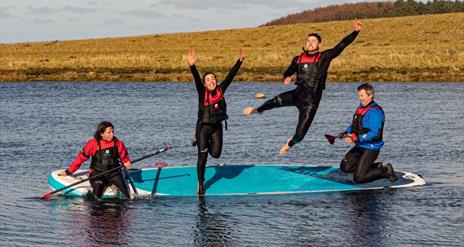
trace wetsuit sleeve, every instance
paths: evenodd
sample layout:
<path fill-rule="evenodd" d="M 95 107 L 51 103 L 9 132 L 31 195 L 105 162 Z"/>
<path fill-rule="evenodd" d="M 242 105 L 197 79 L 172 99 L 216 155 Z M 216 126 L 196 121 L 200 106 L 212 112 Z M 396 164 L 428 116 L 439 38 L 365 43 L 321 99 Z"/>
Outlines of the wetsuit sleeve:
<path fill-rule="evenodd" d="M 297 72 L 298 67 L 297 63 L 299 56 L 295 56 L 292 60 L 291 64 L 290 65 L 286 70 L 283 75 L 284 79 L 287 77 L 291 76 L 295 73 Z"/>
<path fill-rule="evenodd" d="M 130 162 L 131 162 L 129 155 L 125 146 L 123 142 L 119 140 L 118 140 L 117 144 L 118 148 L 119 157 L 122 163 L 124 164 Z"/>
<path fill-rule="evenodd" d="M 197 91 L 199 94 L 203 92 L 204 90 L 204 86 L 198 71 L 195 65 L 191 65 L 190 68 L 192 75 L 194 79 Z"/>
<path fill-rule="evenodd" d="M 366 114 L 363 119 L 362 127 L 370 130 L 366 133 L 359 136 L 359 142 L 363 142 L 370 141 L 379 135 L 382 125 L 384 121 L 384 115 L 382 111 L 378 109 L 370 109 Z"/>
<path fill-rule="evenodd" d="M 241 59 L 238 59 L 234 66 L 231 68 L 228 74 L 224 80 L 224 81 L 219 85 L 222 89 L 224 93 L 233 80 L 235 76 L 238 72 L 242 63 L 243 62 L 239 60 Z"/>
<path fill-rule="evenodd" d="M 80 166 L 92 156 L 95 155 L 96 148 L 96 144 L 94 140 L 92 139 L 87 142 L 87 143 L 81 151 L 79 152 L 74 160 L 66 171 L 67 174 L 70 175 L 72 174 L 80 168 Z"/>
<path fill-rule="evenodd" d="M 346 128 L 345 132 L 349 134 L 351 133 L 352 124 L 351 124 Z"/>
<path fill-rule="evenodd" d="M 353 42 L 359 33 L 360 32 L 354 31 L 353 32 L 340 41 L 341 42 L 331 49 L 324 51 L 327 55 L 330 60 L 335 58 L 335 57 L 339 56 L 344 49 Z"/>

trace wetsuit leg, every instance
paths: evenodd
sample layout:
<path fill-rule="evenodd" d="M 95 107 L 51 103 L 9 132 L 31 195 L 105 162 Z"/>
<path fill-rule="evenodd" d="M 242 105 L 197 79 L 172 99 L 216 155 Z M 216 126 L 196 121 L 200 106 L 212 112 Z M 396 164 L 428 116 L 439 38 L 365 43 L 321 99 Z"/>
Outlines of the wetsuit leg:
<path fill-rule="evenodd" d="M 344 157 L 340 164 L 340 168 L 342 172 L 349 173 L 354 172 L 355 169 L 360 159 L 362 154 L 362 150 L 361 149 L 357 147 L 353 147 Z"/>
<path fill-rule="evenodd" d="M 211 137 L 211 127 L 208 125 L 200 123 L 201 126 L 199 127 L 197 135 L 197 140 L 198 142 L 197 147 L 198 151 L 197 168 L 197 173 L 198 179 L 200 182 L 204 182 L 204 178 L 206 165 L 208 154 L 208 149 Z"/>
<path fill-rule="evenodd" d="M 128 189 L 126 181 L 124 181 L 124 177 L 122 175 L 120 170 L 110 174 L 109 177 L 109 181 L 113 184 L 128 198 L 130 198 L 129 189 Z"/>
<path fill-rule="evenodd" d="M 289 144 L 290 147 L 294 146 L 294 145 L 303 140 L 308 131 L 315 116 L 317 111 L 322 94 L 321 89 L 315 92 L 310 90 L 303 89 L 299 90 L 296 98 L 295 103 L 299 111 L 299 116 L 298 123 L 296 129 L 295 134 Z"/>
<path fill-rule="evenodd" d="M 297 89 L 296 89 L 282 93 L 267 101 L 264 104 L 257 108 L 257 112 L 261 113 L 266 110 L 269 110 L 273 108 L 289 106 L 293 106 L 295 105 L 294 100 L 294 95 Z"/>
<path fill-rule="evenodd" d="M 358 163 L 354 171 L 353 178 L 356 183 L 364 183 L 379 179 L 384 177 L 382 169 L 378 167 L 373 164 L 375 160 L 376 160 L 378 156 L 380 151 L 374 151 L 365 149 L 361 149 L 362 154 L 361 155 Z"/>
<path fill-rule="evenodd" d="M 222 124 L 218 123 L 220 124 L 215 125 L 212 131 L 210 143 L 208 150 L 209 150 L 209 154 L 214 158 L 219 158 L 222 152 L 223 140 L 223 133 Z"/>
<path fill-rule="evenodd" d="M 91 179 L 90 182 L 91 185 L 93 190 L 93 194 L 98 198 L 102 198 L 103 193 L 104 193 L 108 186 L 108 180 L 105 178 L 100 177 L 100 178 L 95 179 Z M 91 175 L 95 175 L 99 173 L 95 172 Z"/>

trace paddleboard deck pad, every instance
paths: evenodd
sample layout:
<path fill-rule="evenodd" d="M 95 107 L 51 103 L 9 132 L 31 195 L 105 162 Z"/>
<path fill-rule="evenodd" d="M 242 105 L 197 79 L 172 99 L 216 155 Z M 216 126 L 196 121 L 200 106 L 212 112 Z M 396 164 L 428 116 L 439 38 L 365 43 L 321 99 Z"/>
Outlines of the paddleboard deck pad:
<path fill-rule="evenodd" d="M 398 179 L 393 183 L 386 179 L 381 179 L 368 183 L 358 184 L 354 182 L 352 174 L 342 172 L 338 167 L 322 166 L 276 165 L 248 164 L 250 165 L 228 164 L 224 165 L 207 166 L 205 174 L 205 195 L 239 195 L 262 194 L 279 194 L 324 192 L 370 190 L 386 188 L 414 187 L 425 184 L 425 180 L 417 175 L 409 172 L 395 171 Z M 133 169 L 128 170 L 137 190 L 139 196 L 196 196 L 197 180 L 197 166 L 179 166 L 176 167 Z M 72 176 L 57 176 L 62 170 L 52 171 L 48 177 L 49 186 L 54 190 L 59 189 L 88 177 L 88 170 L 77 170 Z M 64 196 L 83 196 L 93 189 L 87 181 L 61 192 Z M 115 197 L 119 196 L 115 187 L 111 186 L 106 191 L 103 197 Z M 129 184 L 132 196 L 134 192 Z"/>

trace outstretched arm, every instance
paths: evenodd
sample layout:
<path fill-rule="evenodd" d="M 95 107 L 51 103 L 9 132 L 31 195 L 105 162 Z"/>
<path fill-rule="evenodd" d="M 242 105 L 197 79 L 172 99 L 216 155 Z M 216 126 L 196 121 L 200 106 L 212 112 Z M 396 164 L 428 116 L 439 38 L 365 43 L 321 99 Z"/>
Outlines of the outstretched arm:
<path fill-rule="evenodd" d="M 190 67 L 191 72 L 194 79 L 197 91 L 197 92 L 201 92 L 204 88 L 204 86 L 198 71 L 195 65 L 196 60 L 196 56 L 194 50 L 188 50 L 186 59 Z"/>
<path fill-rule="evenodd" d="M 228 74 L 224 80 L 220 85 L 220 86 L 224 92 L 228 87 L 238 72 L 241 65 L 245 57 L 244 53 L 241 48 L 239 51 L 239 58 L 235 64 L 231 69 Z"/>
<path fill-rule="evenodd" d="M 299 56 L 295 56 L 292 60 L 291 64 L 289 66 L 286 71 L 285 71 L 283 75 L 284 77 L 284 84 L 287 85 L 291 83 L 292 81 L 292 76 L 295 72 L 296 73 L 298 67 L 297 62 Z"/>
<path fill-rule="evenodd" d="M 330 55 L 329 55 L 331 59 L 332 59 L 340 55 L 343 50 L 354 41 L 360 31 L 362 30 L 363 26 L 363 25 L 359 19 L 355 19 L 354 26 L 354 31 L 347 36 L 339 43 L 333 48 L 329 50 L 328 50 Z"/>

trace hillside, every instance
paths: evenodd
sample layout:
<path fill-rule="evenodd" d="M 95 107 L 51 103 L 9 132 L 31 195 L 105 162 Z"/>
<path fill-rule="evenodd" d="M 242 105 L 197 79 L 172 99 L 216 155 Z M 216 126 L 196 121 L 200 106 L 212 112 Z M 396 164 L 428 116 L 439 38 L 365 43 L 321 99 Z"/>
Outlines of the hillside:
<path fill-rule="evenodd" d="M 464 12 L 464 1 L 436 0 L 425 2 L 413 0 L 398 0 L 394 1 L 382 1 L 338 4 L 303 11 L 273 20 L 262 26 L 284 25 L 302 23 L 324 22 L 342 20 L 349 20 L 357 18 L 363 19 L 370 18 L 398 17 L 403 16 L 409 16 L 429 14 L 441 14 L 459 12 Z"/>
<path fill-rule="evenodd" d="M 236 79 L 243 81 L 281 81 L 282 74 L 294 56 L 300 53 L 308 32 L 319 32 L 322 36 L 324 49 L 330 48 L 352 31 L 353 20 L 319 23 L 287 25 L 231 30 L 142 36 L 135 37 L 9 44 L 0 44 L 0 81 L 191 81 L 191 77 L 185 58 L 186 51 L 190 48 L 195 50 L 198 58 L 197 65 L 200 72 L 215 71 L 222 79 L 238 57 L 238 49 L 242 47 L 246 55 L 245 61 Z M 464 81 L 464 13 L 369 19 L 362 20 L 365 27 L 355 42 L 333 61 L 327 81 Z"/>

